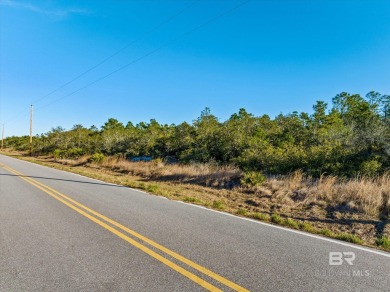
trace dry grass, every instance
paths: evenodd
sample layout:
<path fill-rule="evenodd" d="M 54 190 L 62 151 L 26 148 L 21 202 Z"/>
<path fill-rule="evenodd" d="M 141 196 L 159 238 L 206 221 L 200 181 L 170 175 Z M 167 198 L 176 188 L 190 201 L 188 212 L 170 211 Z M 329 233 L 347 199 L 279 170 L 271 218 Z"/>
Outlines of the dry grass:
<path fill-rule="evenodd" d="M 352 242 L 367 244 L 389 250 L 390 224 L 389 216 L 390 208 L 390 172 L 375 178 L 360 177 L 348 180 L 332 176 L 322 176 L 317 180 L 298 171 L 286 176 L 280 176 L 268 177 L 265 183 L 253 187 L 240 185 L 240 179 L 243 174 L 240 170 L 232 166 L 218 166 L 211 164 L 193 164 L 189 165 L 175 164 L 166 164 L 159 160 L 148 162 L 130 162 L 122 158 L 110 157 L 105 158 L 101 163 L 92 163 L 88 156 L 81 157 L 77 160 L 62 160 L 56 161 L 50 157 L 34 158 L 18 156 L 23 159 L 117 184 L 145 190 L 150 193 L 170 198 L 221 210 L 262 221 L 266 221 L 305 231 Z"/>
<path fill-rule="evenodd" d="M 132 162 L 120 157 L 107 157 L 100 163 L 89 163 L 89 165 L 96 168 L 104 168 L 146 180 L 161 182 L 172 182 L 233 190 L 240 193 L 253 193 L 262 198 L 268 198 L 264 205 L 270 205 L 277 204 L 287 210 L 312 206 L 318 206 L 322 209 L 332 210 L 336 215 L 343 214 L 357 214 L 375 218 L 387 219 L 390 212 L 390 172 L 374 178 L 362 177 L 347 180 L 332 176 L 321 176 L 318 180 L 306 175 L 300 170 L 286 176 L 269 177 L 265 183 L 260 186 L 246 187 L 240 187 L 240 179 L 244 173 L 235 166 L 221 166 L 210 164 L 166 164 L 160 160 L 154 160 L 150 162 Z M 73 166 L 81 166 L 89 162 L 89 156 L 83 156 L 76 160 L 58 160 L 63 164 Z"/>
<path fill-rule="evenodd" d="M 260 197 L 268 197 L 271 204 L 276 202 L 289 209 L 317 205 L 323 208 L 331 209 L 335 212 L 347 214 L 360 214 L 377 218 L 387 218 L 390 212 L 390 172 L 374 178 L 360 177 L 348 180 L 338 178 L 334 176 L 321 176 L 318 180 L 306 175 L 300 170 L 286 176 L 269 177 L 262 186 L 240 187 L 240 178 L 244 173 L 234 166 L 219 166 L 211 164 L 166 164 L 160 160 L 155 160 L 151 162 L 131 162 L 123 158 L 107 157 L 100 163 L 90 163 L 90 166 L 108 169 L 128 175 L 142 178 L 146 180 L 190 184 L 216 188 L 233 189 L 242 193 L 254 193 Z M 83 156 L 76 160 L 60 160 L 59 162 L 66 165 L 75 166 L 86 165 L 89 161 L 89 156 Z"/>
<path fill-rule="evenodd" d="M 272 193 L 272 197 L 282 200 L 291 204 L 300 205 L 307 205 L 324 204 L 339 211 L 353 213 L 358 213 L 379 218 L 388 216 L 390 205 L 390 173 L 386 173 L 375 178 L 369 178 L 361 177 L 348 180 L 339 178 L 332 176 L 322 176 L 318 179 L 314 179 L 309 176 L 305 176 L 302 172 L 298 171 L 288 176 L 278 177 L 269 179 L 265 185 Z"/>
<path fill-rule="evenodd" d="M 98 166 L 123 172 L 133 176 L 139 176 L 144 178 L 165 181 L 172 181 L 184 183 L 198 184 L 205 186 L 224 188 L 231 188 L 238 184 L 241 173 L 239 169 L 233 166 L 219 166 L 208 164 L 193 164 L 189 165 L 177 164 L 166 164 L 159 160 L 148 162 L 131 162 L 121 158 L 107 157 Z"/>
<path fill-rule="evenodd" d="M 90 155 L 84 155 L 79 158 L 75 160 L 71 159 L 61 159 L 55 160 L 58 162 L 65 165 L 74 166 L 79 166 L 84 165 L 89 162 Z"/>

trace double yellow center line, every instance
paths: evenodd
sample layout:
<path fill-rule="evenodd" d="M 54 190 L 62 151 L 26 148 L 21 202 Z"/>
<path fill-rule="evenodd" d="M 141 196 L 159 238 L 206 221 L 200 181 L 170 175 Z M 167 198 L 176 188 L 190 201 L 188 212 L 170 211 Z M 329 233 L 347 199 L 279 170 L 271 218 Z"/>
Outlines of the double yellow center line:
<path fill-rule="evenodd" d="M 76 201 L 54 189 L 15 170 L 10 167 L 3 164 L 0 164 L 6 170 L 18 176 L 22 179 L 56 199 L 70 208 L 104 228 L 150 256 L 163 263 L 172 269 L 186 277 L 201 286 L 210 291 L 222 291 L 217 287 L 178 265 L 156 252 L 152 250 L 145 245 L 140 243 L 129 236 L 130 235 L 162 252 L 164 254 L 168 255 L 211 278 L 236 291 L 248 291 L 248 290 L 228 280 L 223 277 L 192 261 L 163 246 L 140 234 L 113 220 L 99 213 Z M 113 225 L 120 230 L 118 230 L 112 227 Z M 111 226 L 106 223 L 112 224 Z"/>

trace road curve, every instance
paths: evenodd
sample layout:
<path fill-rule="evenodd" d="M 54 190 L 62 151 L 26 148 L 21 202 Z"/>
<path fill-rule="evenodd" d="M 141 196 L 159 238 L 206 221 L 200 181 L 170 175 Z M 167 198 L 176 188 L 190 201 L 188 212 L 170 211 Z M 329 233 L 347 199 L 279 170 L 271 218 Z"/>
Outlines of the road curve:
<path fill-rule="evenodd" d="M 390 253 L 383 252 L 241 218 L 191 205 L 166 199 L 128 188 L 110 184 L 0 155 L 0 291 L 208 291 L 390 291 Z M 334 252 L 330 262 L 329 253 Z"/>

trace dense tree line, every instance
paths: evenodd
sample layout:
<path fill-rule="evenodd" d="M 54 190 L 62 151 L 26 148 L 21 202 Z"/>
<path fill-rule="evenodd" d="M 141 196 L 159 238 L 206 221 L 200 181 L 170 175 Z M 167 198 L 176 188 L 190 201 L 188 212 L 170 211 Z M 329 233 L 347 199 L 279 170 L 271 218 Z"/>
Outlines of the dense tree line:
<path fill-rule="evenodd" d="M 299 169 L 315 176 L 325 173 L 334 175 L 351 176 L 359 174 L 374 175 L 390 169 L 390 96 L 372 92 L 363 97 L 357 94 L 342 92 L 333 98 L 331 108 L 324 101 L 318 101 L 313 107 L 313 114 L 295 112 L 285 115 L 281 114 L 273 119 L 266 115 L 257 117 L 241 109 L 227 120 L 222 122 L 206 108 L 192 124 L 185 122 L 178 125 L 162 125 L 153 119 L 148 123 L 142 122 L 135 125 L 129 121 L 126 125 L 111 117 L 100 129 L 94 126 L 87 128 L 77 124 L 69 131 L 60 127 L 54 128 L 50 132 L 34 137 L 34 153 L 39 154 L 53 154 L 58 157 L 74 158 L 81 155 L 99 153 L 106 155 L 122 155 L 129 157 L 145 155 L 163 159 L 169 157 L 183 163 L 196 162 L 210 162 L 224 164 L 235 164 L 245 170 L 258 170 L 270 174 L 283 174 Z M 5 145 L 20 150 L 29 150 L 28 137 L 10 137 L 5 140 Z"/>

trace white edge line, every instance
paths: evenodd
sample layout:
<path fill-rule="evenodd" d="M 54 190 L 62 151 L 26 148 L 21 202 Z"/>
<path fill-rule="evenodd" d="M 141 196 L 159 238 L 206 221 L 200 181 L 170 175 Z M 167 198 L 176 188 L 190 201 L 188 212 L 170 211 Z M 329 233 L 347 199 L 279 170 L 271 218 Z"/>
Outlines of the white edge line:
<path fill-rule="evenodd" d="M 38 164 L 28 161 L 11 157 L 4 155 L 5 156 L 9 158 L 14 159 L 32 164 L 32 165 L 37 166 L 44 168 L 48 168 L 55 171 L 64 172 L 71 175 L 80 177 L 107 185 L 114 186 L 123 187 L 124 189 L 131 190 L 138 193 L 145 194 L 158 198 L 166 200 L 170 200 L 164 196 L 148 193 L 142 190 L 137 189 L 127 186 L 120 185 L 112 183 L 110 183 L 100 180 L 93 178 L 88 177 L 80 174 L 70 172 L 63 170 L 58 169 L 43 165 Z"/>
<path fill-rule="evenodd" d="M 268 223 L 256 220 L 250 218 L 240 217 L 233 214 L 228 213 L 207 208 L 206 207 L 181 201 L 176 201 L 176 202 L 199 208 L 213 212 L 228 216 L 247 221 L 274 228 L 310 237 L 334 243 L 345 246 L 372 253 L 384 256 L 390 258 L 390 253 L 387 253 L 364 247 L 333 239 L 319 236 L 314 234 L 308 233 L 302 231 L 291 229 L 281 226 L 275 225 Z"/>
<path fill-rule="evenodd" d="M 120 185 L 103 181 L 101 180 L 89 177 L 79 174 L 63 170 L 57 169 L 53 167 L 43 165 L 20 159 L 12 157 L 2 154 L 2 155 L 11 159 L 15 159 L 15 160 L 24 162 L 43 168 L 48 168 L 55 171 L 64 172 L 71 175 L 80 177 L 107 185 L 122 187 L 126 189 L 129 189 L 133 191 L 145 194 L 151 195 L 155 197 L 166 199 L 168 200 L 167 198 L 159 195 L 156 195 L 148 193 L 142 190 L 137 189 L 127 186 Z"/>
<path fill-rule="evenodd" d="M 317 239 L 345 246 L 364 251 L 390 258 L 390 253 L 387 253 L 380 251 L 363 247 L 358 245 L 355 245 L 329 238 L 323 237 L 317 235 L 296 230 L 256 220 L 248 218 L 238 216 L 228 213 L 207 208 L 206 207 L 177 200 L 173 200 L 171 201 L 194 207 L 200 208 L 206 210 L 235 218 L 270 227 L 298 234 Z M 120 186 L 122 185 L 109 183 L 96 179 L 66 171 L 57 169 L 23 160 L 11 157 L 4 155 L 7 157 L 26 162 L 31 164 L 40 166 L 44 168 L 48 168 L 89 179 L 99 182 L 111 185 Z M 132 190 L 138 192 L 150 195 L 154 197 L 163 198 L 168 200 L 167 198 L 162 196 L 158 196 L 136 189 L 129 187 L 125 187 Z"/>

